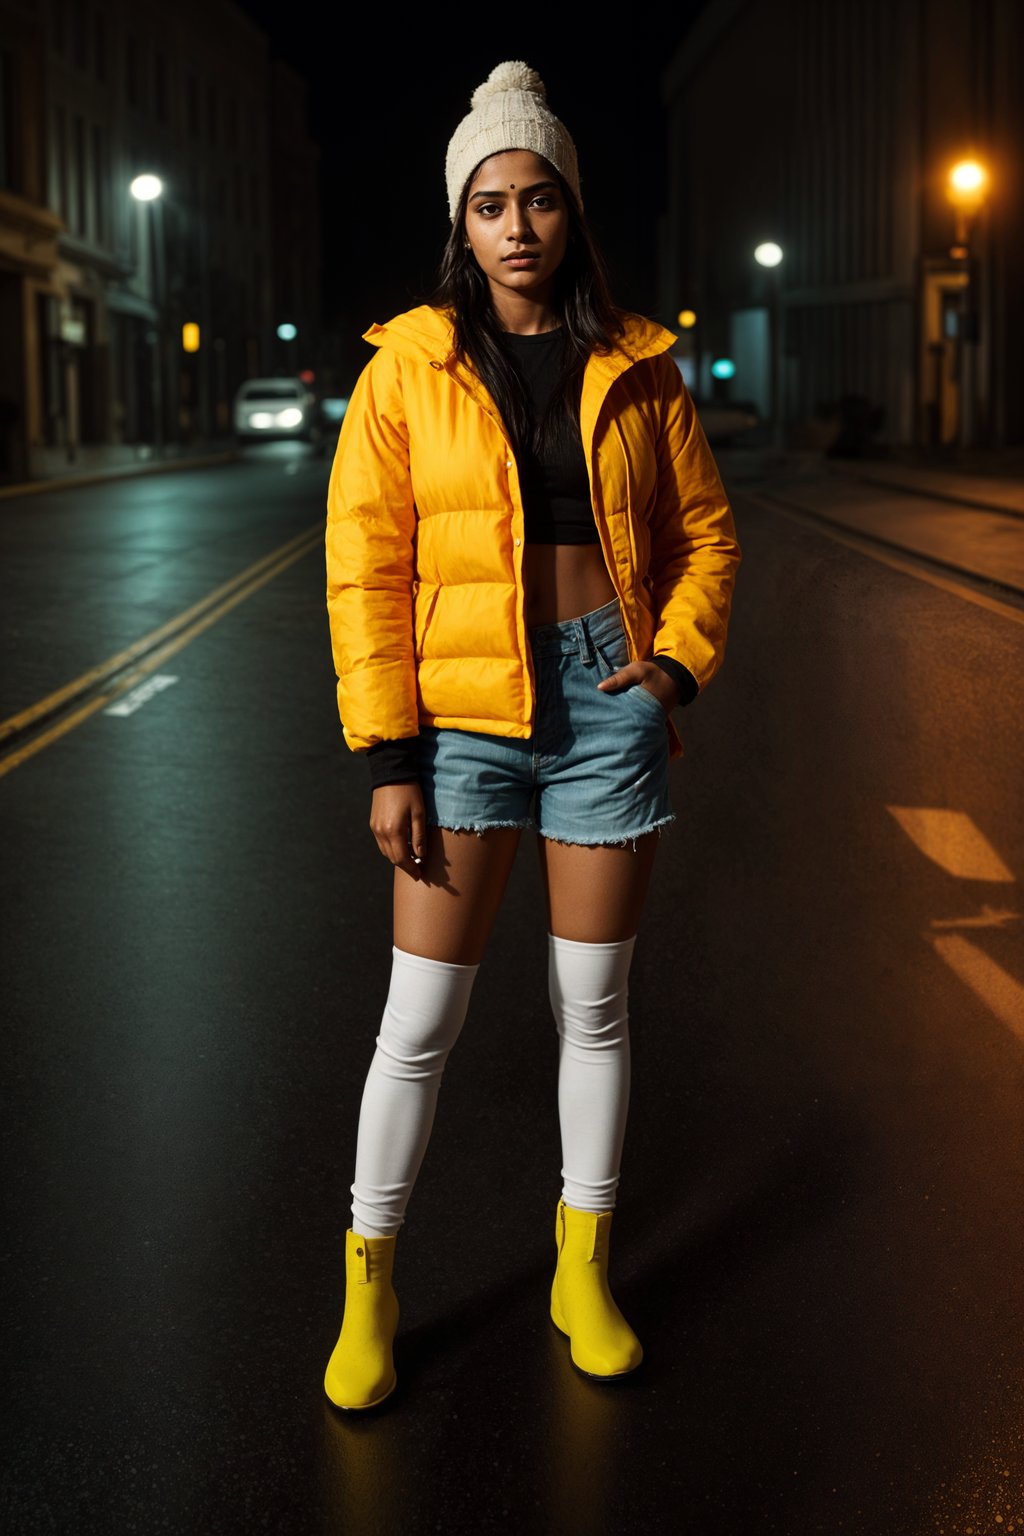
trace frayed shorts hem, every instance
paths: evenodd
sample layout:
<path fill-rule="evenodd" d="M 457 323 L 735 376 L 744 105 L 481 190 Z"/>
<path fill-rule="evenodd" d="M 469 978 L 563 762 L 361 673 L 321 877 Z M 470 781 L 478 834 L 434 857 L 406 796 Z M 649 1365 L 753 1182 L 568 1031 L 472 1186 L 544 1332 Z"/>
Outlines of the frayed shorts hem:
<path fill-rule="evenodd" d="M 502 829 L 512 829 L 527 830 L 535 828 L 535 823 L 532 818 L 517 820 L 489 820 L 485 822 L 456 823 L 427 816 L 427 825 L 454 832 L 472 832 L 481 837 L 487 831 Z"/>
<path fill-rule="evenodd" d="M 563 846 L 584 846 L 623 847 L 631 843 L 635 846 L 637 841 L 655 831 L 660 833 L 662 829 L 676 820 L 675 812 L 655 820 L 637 830 L 616 836 L 559 837 L 553 833 L 541 831 L 539 835 L 547 840 Z"/>
<path fill-rule="evenodd" d="M 541 838 L 563 846 L 604 847 L 623 847 L 631 843 L 635 846 L 637 841 L 655 831 L 659 832 L 677 819 L 674 812 L 655 820 L 637 830 L 614 836 L 560 836 L 537 827 L 532 817 L 524 820 L 493 820 L 477 823 L 452 823 L 428 817 L 428 825 L 454 832 L 471 832 L 481 837 L 488 831 L 502 829 L 536 830 Z"/>

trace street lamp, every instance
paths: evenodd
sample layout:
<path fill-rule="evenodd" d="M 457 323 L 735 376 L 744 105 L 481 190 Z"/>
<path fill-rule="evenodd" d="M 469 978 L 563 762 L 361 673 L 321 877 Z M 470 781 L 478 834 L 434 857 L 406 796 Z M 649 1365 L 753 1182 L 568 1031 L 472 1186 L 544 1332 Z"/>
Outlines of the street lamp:
<path fill-rule="evenodd" d="M 153 211 L 149 222 L 148 233 L 151 299 L 156 313 L 156 327 L 151 359 L 151 381 L 154 445 L 158 456 L 163 444 L 163 323 L 162 300 L 164 286 L 162 238 L 157 237 L 157 211 L 164 188 L 161 179 L 152 173 L 142 173 L 134 177 L 130 184 L 131 195 L 140 203 L 151 205 Z"/>
<path fill-rule="evenodd" d="M 771 321 L 772 403 L 775 443 L 778 448 L 785 447 L 784 430 L 784 342 L 783 329 L 784 319 L 781 298 L 781 278 L 780 269 L 783 258 L 783 249 L 771 240 L 759 244 L 753 252 L 755 260 L 770 273 L 772 294 Z"/>
<path fill-rule="evenodd" d="M 975 436 L 976 392 L 976 351 L 979 339 L 977 255 L 971 249 L 978 218 L 986 202 L 989 178 L 985 167 L 975 159 L 967 158 L 952 165 L 947 177 L 947 195 L 955 211 L 955 243 L 950 250 L 950 257 L 963 264 L 964 281 L 961 293 L 961 306 L 957 336 L 960 380 L 960 447 L 971 446 Z"/>

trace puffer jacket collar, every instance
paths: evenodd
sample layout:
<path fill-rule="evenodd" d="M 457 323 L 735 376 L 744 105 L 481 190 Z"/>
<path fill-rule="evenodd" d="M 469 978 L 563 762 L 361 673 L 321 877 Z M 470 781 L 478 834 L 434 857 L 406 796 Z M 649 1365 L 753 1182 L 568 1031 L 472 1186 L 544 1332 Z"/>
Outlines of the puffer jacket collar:
<path fill-rule="evenodd" d="M 451 374 L 496 423 L 507 439 L 507 434 L 494 403 L 478 375 L 455 357 L 453 349 L 453 327 L 448 315 L 428 305 L 423 305 L 394 317 L 385 324 L 373 324 L 362 338 L 376 346 L 389 349 L 409 360 Z M 612 383 L 637 362 L 668 350 L 676 339 L 672 333 L 655 322 L 640 316 L 623 313 L 624 334 L 610 354 L 593 354 L 585 372 L 581 403 L 581 434 L 586 445 L 591 443 L 602 404 Z"/>

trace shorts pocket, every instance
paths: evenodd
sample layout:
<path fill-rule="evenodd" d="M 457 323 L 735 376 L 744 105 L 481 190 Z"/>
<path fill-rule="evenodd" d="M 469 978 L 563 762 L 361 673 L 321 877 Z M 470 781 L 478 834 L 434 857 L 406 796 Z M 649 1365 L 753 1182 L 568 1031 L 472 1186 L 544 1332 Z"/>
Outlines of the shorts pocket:
<path fill-rule="evenodd" d="M 625 632 L 618 627 L 615 634 L 607 639 L 599 641 L 591 640 L 602 678 L 606 678 L 627 665 L 630 659 Z"/>
<path fill-rule="evenodd" d="M 644 707 L 648 708 L 655 713 L 662 723 L 666 722 L 669 718 L 668 713 L 658 698 L 638 682 L 625 692 L 638 699 Z"/>

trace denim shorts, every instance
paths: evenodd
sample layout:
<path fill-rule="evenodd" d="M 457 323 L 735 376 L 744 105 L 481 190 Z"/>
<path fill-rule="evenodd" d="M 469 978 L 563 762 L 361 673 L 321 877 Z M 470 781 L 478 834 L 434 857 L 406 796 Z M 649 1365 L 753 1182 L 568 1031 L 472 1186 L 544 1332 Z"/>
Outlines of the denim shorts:
<path fill-rule="evenodd" d="M 674 820 L 668 789 L 668 715 L 654 694 L 638 684 L 617 692 L 598 691 L 596 684 L 627 664 L 630 659 L 617 599 L 588 614 L 530 630 L 536 693 L 534 733 L 528 740 L 421 725 L 419 737 L 420 773 L 428 824 L 455 830 L 483 831 L 499 827 L 535 828 L 542 837 L 563 843 L 586 845 L 623 845 Z"/>

